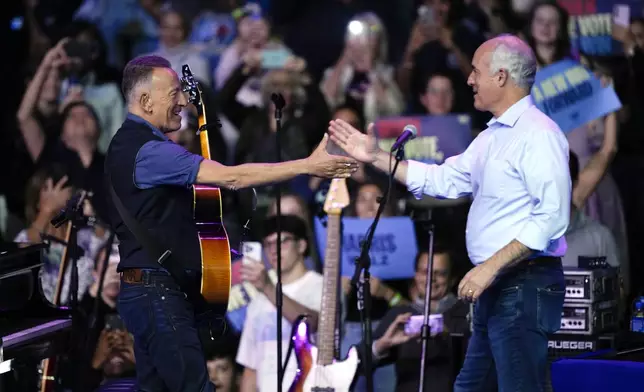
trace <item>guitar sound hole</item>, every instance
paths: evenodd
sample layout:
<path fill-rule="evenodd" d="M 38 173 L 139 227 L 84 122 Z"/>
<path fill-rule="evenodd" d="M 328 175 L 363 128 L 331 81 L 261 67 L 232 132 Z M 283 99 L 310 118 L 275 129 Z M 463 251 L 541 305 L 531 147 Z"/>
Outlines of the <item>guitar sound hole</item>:
<path fill-rule="evenodd" d="M 313 392 L 335 392 L 335 388 L 331 387 L 314 387 L 310 389 Z"/>

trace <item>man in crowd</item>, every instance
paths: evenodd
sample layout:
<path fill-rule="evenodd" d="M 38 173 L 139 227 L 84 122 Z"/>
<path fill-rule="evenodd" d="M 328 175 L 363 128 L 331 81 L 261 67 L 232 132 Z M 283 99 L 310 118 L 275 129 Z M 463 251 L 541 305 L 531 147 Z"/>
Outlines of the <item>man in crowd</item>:
<path fill-rule="evenodd" d="M 244 367 L 240 392 L 268 392 L 277 390 L 277 341 L 276 308 L 275 287 L 267 272 L 263 262 L 259 260 L 252 260 L 242 266 L 242 278 L 254 285 L 259 292 L 248 305 L 236 361 Z M 307 269 L 305 261 L 309 248 L 306 223 L 297 217 L 286 215 L 281 218 L 280 227 L 282 233 L 281 242 L 283 297 L 282 341 L 283 353 L 287 352 L 292 323 L 301 315 L 307 315 L 312 330 L 316 331 L 318 316 L 321 306 L 323 278 L 319 273 Z M 272 217 L 267 220 L 263 237 L 263 247 L 271 267 L 275 268 L 277 264 L 277 227 L 277 218 Z M 284 374 L 283 391 L 288 390 L 296 375 L 296 360 L 293 354 L 289 361 Z"/>
<path fill-rule="evenodd" d="M 348 177 L 358 167 L 352 159 L 329 155 L 326 151 L 327 136 L 309 158 L 274 164 L 257 163 L 230 167 L 191 153 L 169 140 L 165 134 L 180 129 L 182 112 L 188 102 L 179 79 L 166 59 L 156 56 L 143 56 L 130 61 L 124 69 L 122 87 L 129 111 L 127 118 L 111 142 L 106 159 L 105 171 L 111 193 L 110 220 L 118 238 L 121 260 L 118 267 L 122 281 L 117 307 L 127 329 L 134 337 L 138 388 L 142 390 L 197 391 L 212 391 L 196 327 L 194 305 L 187 297 L 184 287 L 200 286 L 201 257 L 196 225 L 193 219 L 193 195 L 190 185 L 199 184 L 237 189 L 284 181 L 303 174 L 327 177 Z M 171 257 L 162 265 L 156 260 L 154 249 L 145 249 L 146 243 L 163 244 L 163 248 L 171 251 Z M 180 287 L 177 281 L 177 274 L 183 281 Z M 131 228 L 136 223 L 141 230 Z M 141 239 L 142 232 L 149 240 Z"/>
<path fill-rule="evenodd" d="M 443 314 L 444 333 L 431 338 L 428 343 L 428 355 L 426 365 L 427 373 L 425 387 L 427 391 L 447 392 L 452 390 L 453 377 L 452 366 L 454 362 L 450 349 L 448 333 L 466 333 L 469 328 L 467 317 L 469 306 L 465 301 L 459 301 L 452 291 L 457 281 L 454 256 L 451 249 L 438 242 L 434 245 L 430 314 Z M 412 303 L 408 305 L 398 305 L 391 308 L 382 319 L 374 334 L 373 355 L 378 366 L 395 363 L 397 380 L 396 392 L 418 391 L 421 349 L 418 335 L 406 335 L 403 327 L 412 315 L 423 315 L 429 256 L 427 252 L 418 253 L 415 262 L 415 274 L 410 292 Z"/>
<path fill-rule="evenodd" d="M 565 290 L 561 259 L 566 249 L 564 234 L 569 221 L 571 194 L 571 182 L 568 167 L 568 142 L 559 127 L 533 104 L 530 95 L 536 72 L 535 55 L 527 44 L 515 36 L 501 36 L 486 42 L 478 48 L 474 56 L 468 83 L 473 89 L 475 106 L 478 110 L 491 112 L 494 118 L 461 155 L 448 158 L 442 165 L 429 165 L 412 161 L 402 162 L 395 179 L 405 184 L 416 197 L 426 194 L 436 197 L 453 198 L 469 195 L 473 197 L 466 228 L 466 243 L 470 259 L 476 265 L 464 277 L 458 287 L 459 296 L 474 302 L 473 329 L 464 364 L 454 386 L 454 392 L 488 391 L 496 386 L 503 391 L 541 392 L 546 386 L 547 334 L 559 330 Z M 350 155 L 383 171 L 388 171 L 393 156 L 379 149 L 371 126 L 365 135 L 342 121 L 332 121 L 330 127 L 332 139 Z"/>

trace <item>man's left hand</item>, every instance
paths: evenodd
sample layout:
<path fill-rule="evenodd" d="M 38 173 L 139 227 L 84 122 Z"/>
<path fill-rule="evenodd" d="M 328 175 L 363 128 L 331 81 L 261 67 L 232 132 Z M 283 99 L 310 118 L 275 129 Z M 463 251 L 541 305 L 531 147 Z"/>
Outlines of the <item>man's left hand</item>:
<path fill-rule="evenodd" d="M 494 280 L 498 272 L 497 268 L 486 263 L 483 263 L 476 266 L 467 273 L 460 282 L 458 289 L 458 294 L 460 298 L 463 298 L 473 302 L 478 299 L 485 289 L 487 289 Z"/>
<path fill-rule="evenodd" d="M 254 261 L 242 265 L 241 270 L 241 278 L 246 281 L 252 284 L 258 291 L 263 292 L 270 284 L 270 280 L 267 272 L 263 262 L 259 261 Z"/>

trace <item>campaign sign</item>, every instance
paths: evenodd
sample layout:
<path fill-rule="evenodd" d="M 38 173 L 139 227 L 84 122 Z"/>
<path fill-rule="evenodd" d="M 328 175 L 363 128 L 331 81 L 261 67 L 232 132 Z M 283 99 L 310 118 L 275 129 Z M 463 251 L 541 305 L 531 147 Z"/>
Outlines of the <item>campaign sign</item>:
<path fill-rule="evenodd" d="M 409 217 L 382 217 L 379 222 L 374 235 L 370 252 L 371 267 L 370 272 L 372 276 L 385 280 L 392 279 L 404 279 L 413 277 L 415 273 L 414 268 L 414 261 L 418 251 L 413 223 Z M 348 218 L 342 218 L 342 235 L 341 268 L 342 276 L 352 277 L 355 270 L 355 261 L 361 252 L 361 244 L 369 227 L 372 223 L 372 219 Z M 326 242 L 327 238 L 326 227 L 321 223 L 320 219 L 316 217 L 314 222 L 318 248 L 322 250 L 326 249 Z"/>
<path fill-rule="evenodd" d="M 629 6 L 631 16 L 642 16 L 641 0 L 559 0 L 559 3 L 570 13 L 568 28 L 572 48 L 574 53 L 582 52 L 587 55 L 598 56 L 622 53 L 622 44 L 613 38 L 613 31 L 614 23 L 613 16 L 614 6 L 619 4 Z"/>
<path fill-rule="evenodd" d="M 389 151 L 406 125 L 414 125 L 418 131 L 417 137 L 405 144 L 405 158 L 431 164 L 441 164 L 446 158 L 463 153 L 472 140 L 471 125 L 471 120 L 468 114 L 454 114 L 456 115 L 434 116 L 397 117 L 379 119 L 374 125 L 375 132 L 379 140 L 379 144 L 382 149 Z"/>
<path fill-rule="evenodd" d="M 564 132 L 569 132 L 593 120 L 615 111 L 622 106 L 612 86 L 603 88 L 598 78 L 591 72 L 578 63 L 571 60 L 563 60 L 537 71 L 535 82 L 531 92 L 533 100 L 538 108 L 556 122 Z"/>

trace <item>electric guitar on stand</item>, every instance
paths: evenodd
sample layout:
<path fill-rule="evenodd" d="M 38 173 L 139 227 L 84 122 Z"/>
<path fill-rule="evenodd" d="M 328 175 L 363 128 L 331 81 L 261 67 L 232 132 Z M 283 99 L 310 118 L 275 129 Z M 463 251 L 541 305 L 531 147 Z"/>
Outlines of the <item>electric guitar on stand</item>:
<path fill-rule="evenodd" d="M 317 392 L 321 391 L 336 392 L 349 391 L 357 370 L 359 362 L 358 350 L 354 347 L 350 349 L 347 358 L 342 361 L 334 361 L 336 321 L 340 275 L 341 223 L 342 210 L 349 205 L 349 196 L 345 179 L 333 179 L 330 186 L 324 205 L 324 211 L 328 214 L 326 248 L 323 273 L 323 292 L 317 340 L 317 347 L 312 345 L 308 325 L 304 316 L 294 323 L 292 339 L 298 366 L 298 373 L 288 392 Z"/>
<path fill-rule="evenodd" d="M 201 255 L 202 272 L 201 277 L 201 294 L 209 307 L 214 309 L 218 314 L 226 314 L 231 287 L 231 254 L 229 240 L 223 223 L 222 212 L 222 200 L 220 188 L 201 185 L 193 185 L 194 199 L 194 217 L 197 224 Z M 219 120 L 214 121 L 211 125 L 207 123 L 205 106 L 203 101 L 201 88 L 195 79 L 188 65 L 183 65 L 182 70 L 183 77 L 181 79 L 184 92 L 188 93 L 190 102 L 197 108 L 199 115 L 198 119 L 200 144 L 202 156 L 207 159 L 211 159 L 208 131 L 209 126 L 219 126 Z"/>

